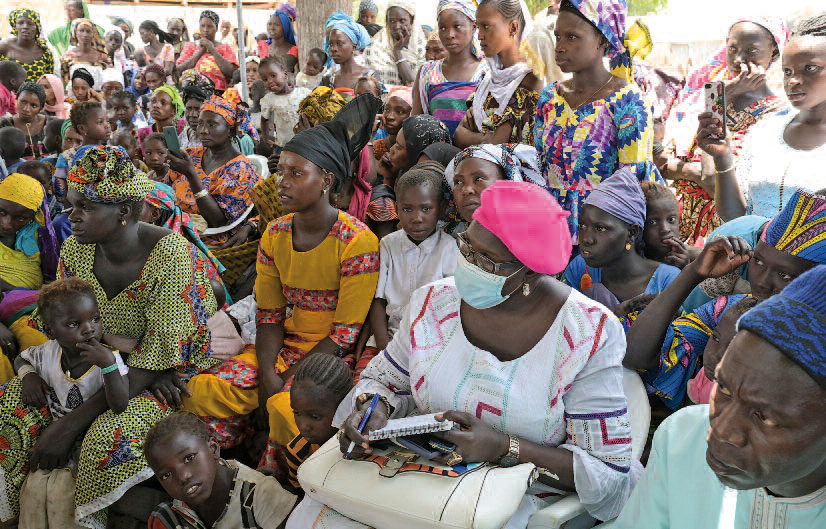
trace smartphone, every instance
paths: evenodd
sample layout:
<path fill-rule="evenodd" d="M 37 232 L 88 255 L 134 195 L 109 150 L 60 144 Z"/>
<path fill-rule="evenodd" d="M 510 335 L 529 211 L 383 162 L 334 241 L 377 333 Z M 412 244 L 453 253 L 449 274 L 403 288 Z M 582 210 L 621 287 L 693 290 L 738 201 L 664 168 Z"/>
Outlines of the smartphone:
<path fill-rule="evenodd" d="M 172 126 L 167 126 L 163 128 L 163 132 L 166 144 L 169 151 L 172 155 L 178 158 L 183 158 L 183 155 L 180 149 L 180 144 L 178 138 L 176 127 Z"/>
<path fill-rule="evenodd" d="M 726 107 L 725 94 L 725 86 L 723 81 L 711 81 L 705 83 L 704 87 L 705 107 L 705 111 L 713 114 L 713 117 L 719 120 L 722 124 L 723 133 L 717 139 L 725 139 L 727 134 L 726 129 L 726 122 L 725 111 Z"/>

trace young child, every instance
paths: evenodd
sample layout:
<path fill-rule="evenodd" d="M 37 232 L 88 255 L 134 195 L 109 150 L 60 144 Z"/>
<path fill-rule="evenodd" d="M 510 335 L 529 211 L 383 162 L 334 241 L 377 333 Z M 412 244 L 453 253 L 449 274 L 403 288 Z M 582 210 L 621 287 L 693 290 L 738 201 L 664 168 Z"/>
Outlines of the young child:
<path fill-rule="evenodd" d="M 444 60 L 448 54 L 441 41 L 438 32 L 435 31 L 430 34 L 426 43 L 425 52 L 425 57 L 426 61 Z"/>
<path fill-rule="evenodd" d="M 0 118 L 17 114 L 16 101 L 16 95 L 17 91 L 26 79 L 27 73 L 24 67 L 16 62 L 9 60 L 0 61 Z"/>
<path fill-rule="evenodd" d="M 137 99 L 134 93 L 123 90 L 114 93 L 111 98 L 111 108 L 114 110 L 117 121 L 117 130 L 124 130 L 136 134 L 139 129 L 147 127 L 148 123 L 144 114 L 138 107 L 137 103 Z"/>
<path fill-rule="evenodd" d="M 354 93 L 356 98 L 364 93 L 370 93 L 381 99 L 383 90 L 383 88 L 379 80 L 372 76 L 361 76 L 356 82 L 354 86 Z"/>
<path fill-rule="evenodd" d="M 0 158 L 3 163 L 3 167 L 0 167 L 0 176 L 5 177 L 12 172 L 24 161 L 22 158 L 26 148 L 26 141 L 25 134 L 18 129 L 12 126 L 0 128 Z"/>
<path fill-rule="evenodd" d="M 207 426 L 196 415 L 186 412 L 175 412 L 154 425 L 147 434 L 144 444 L 144 453 L 148 463 L 162 487 L 174 500 L 158 506 L 148 520 L 148 529 L 171 529 L 194 528 L 233 529 L 246 527 L 277 528 L 287 518 L 295 503 L 296 497 L 282 488 L 275 478 L 260 473 L 234 460 L 227 461 L 221 458 L 219 445 L 211 435 Z"/>
<path fill-rule="evenodd" d="M 261 131 L 261 120 L 262 116 L 261 105 L 261 101 L 268 92 L 267 85 L 261 80 L 259 79 L 250 84 L 249 90 L 250 100 L 251 100 L 250 115 L 252 121 L 257 130 Z"/>
<path fill-rule="evenodd" d="M 413 292 L 419 287 L 442 278 L 452 276 L 457 263 L 458 249 L 454 239 L 436 226 L 445 206 L 443 190 L 444 169 L 438 162 L 428 161 L 416 165 L 401 176 L 395 184 L 396 206 L 400 229 L 382 238 L 380 242 L 380 268 L 378 285 L 369 313 L 369 318 L 375 339 L 375 344 L 378 351 L 385 349 L 399 326 L 404 309 Z"/>
<path fill-rule="evenodd" d="M 412 90 L 408 87 L 397 87 L 390 90 L 387 97 L 381 121 L 382 125 L 377 131 L 374 137 L 373 144 L 373 155 L 376 160 L 381 160 L 383 157 L 395 143 L 396 136 L 401 129 L 402 124 L 404 120 L 411 116 L 412 108 Z"/>
<path fill-rule="evenodd" d="M 30 176 L 39 182 L 43 187 L 46 194 L 46 201 L 49 213 L 52 218 L 63 209 L 54 195 L 53 184 L 53 174 L 50 165 L 41 160 L 30 160 L 22 163 L 16 168 L 15 172 Z"/>
<path fill-rule="evenodd" d="M 709 404 L 710 396 L 715 380 L 715 371 L 726 350 L 737 332 L 736 325 L 739 318 L 760 302 L 757 298 L 748 295 L 723 312 L 705 347 L 703 354 L 703 368 L 699 370 L 696 376 L 688 382 L 687 394 L 694 404 Z"/>
<path fill-rule="evenodd" d="M 301 363 L 295 375 L 290 392 L 290 401 L 296 423 L 300 433 L 288 443 L 284 452 L 288 483 L 295 491 L 302 490 L 296 476 L 298 467 L 322 445 L 335 435 L 338 430 L 331 425 L 338 406 L 354 385 L 351 371 L 343 361 L 334 355 L 318 353 L 308 355 Z"/>
<path fill-rule="evenodd" d="M 142 172 L 149 173 L 150 169 L 140 157 L 140 150 L 138 144 L 137 137 L 128 131 L 120 130 L 114 134 L 111 140 L 111 145 L 122 147 L 127 153 L 135 166 Z"/>
<path fill-rule="evenodd" d="M 89 101 L 91 102 L 79 103 L 73 106 L 70 113 L 70 119 L 74 128 L 83 137 L 82 146 L 87 145 L 97 145 L 106 144 L 109 140 L 111 133 L 111 126 L 106 118 L 106 114 L 101 104 L 95 101 Z M 71 161 L 67 160 L 70 165 Z"/>
<path fill-rule="evenodd" d="M 146 165 L 149 170 L 147 175 L 150 179 L 170 185 L 170 181 L 168 175 L 169 167 L 166 161 L 169 154 L 164 135 L 160 133 L 152 133 L 143 140 L 143 159 Z"/>
<path fill-rule="evenodd" d="M 50 163 L 54 168 L 56 157 L 61 151 L 61 130 L 65 120 L 56 118 L 49 118 L 48 122 L 44 129 L 44 133 L 43 148 L 44 146 L 46 156 L 43 161 Z"/>
<path fill-rule="evenodd" d="M 71 471 L 76 461 L 77 446 L 51 471 L 41 470 L 29 471 L 29 457 L 39 458 L 37 443 L 39 435 L 55 421 L 65 416 L 103 389 L 108 407 L 116 414 L 127 408 L 129 397 L 126 366 L 118 351 L 104 344 L 103 327 L 95 294 L 91 286 L 75 277 L 52 282 L 41 289 L 37 304 L 49 341 L 23 351 L 14 361 L 17 375 L 0 390 L 0 408 L 4 417 L 26 417 L 25 423 L 8 423 L 7 427 L 16 429 L 18 435 L 6 437 L 8 453 L 0 461 L 3 472 L 5 506 L 0 502 L 0 511 L 20 516 L 21 526 L 38 527 L 74 527 L 74 486 Z M 121 337 L 106 338 L 131 349 L 137 342 Z M 56 490 L 52 485 L 53 480 L 60 480 L 62 490 Z M 62 513 L 66 519 L 54 520 L 55 513 Z M 46 518 L 47 502 L 49 516 L 48 523 L 38 523 Z M 56 508 L 56 504 L 68 503 L 69 508 Z"/>
<path fill-rule="evenodd" d="M 304 69 L 296 75 L 296 86 L 310 89 L 311 91 L 319 86 L 324 75 L 323 71 L 328 58 L 326 53 L 322 50 L 318 48 L 314 48 L 309 52 L 306 64 Z"/>
<path fill-rule="evenodd" d="M 643 233 L 644 247 L 644 253 L 647 258 L 675 266 L 681 269 L 699 254 L 700 248 L 691 247 L 680 241 L 679 210 L 679 205 L 671 188 L 655 182 L 646 181 L 640 184 L 646 199 L 646 221 Z"/>
<path fill-rule="evenodd" d="M 269 91 L 261 100 L 262 120 L 262 141 L 274 144 L 274 152 L 279 152 L 294 135 L 294 127 L 298 120 L 298 109 L 302 100 L 312 92 L 306 87 L 293 87 L 290 83 L 280 61 L 275 56 L 267 56 L 261 60 L 259 67 L 259 75 L 262 81 L 266 84 Z"/>

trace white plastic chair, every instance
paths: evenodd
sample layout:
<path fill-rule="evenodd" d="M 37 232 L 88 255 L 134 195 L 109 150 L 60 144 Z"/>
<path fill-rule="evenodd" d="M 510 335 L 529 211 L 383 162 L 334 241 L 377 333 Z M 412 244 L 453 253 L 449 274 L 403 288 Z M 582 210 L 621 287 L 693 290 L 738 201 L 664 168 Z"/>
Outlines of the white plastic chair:
<path fill-rule="evenodd" d="M 651 411 L 646 390 L 641 379 L 637 373 L 628 369 L 623 369 L 623 388 L 626 395 L 632 435 L 632 456 L 639 461 L 647 439 L 650 425 Z M 527 529 L 557 529 L 563 526 L 567 529 L 592 527 L 596 523 L 594 519 L 589 517 L 584 507 L 576 494 L 571 494 L 534 514 L 529 521 Z"/>
<path fill-rule="evenodd" d="M 254 208 L 254 204 L 250 204 L 247 210 L 237 219 L 232 223 L 224 226 L 212 228 L 208 228 L 201 233 L 201 236 L 211 236 L 231 231 L 246 220 L 252 212 Z M 266 179 L 271 175 L 267 164 L 267 158 L 263 156 L 254 154 L 246 156 L 262 179 Z"/>
<path fill-rule="evenodd" d="M 271 174 L 268 167 L 268 162 L 267 158 L 261 155 L 252 154 L 247 156 L 247 157 L 250 162 L 254 167 L 257 173 L 264 179 L 268 178 Z"/>

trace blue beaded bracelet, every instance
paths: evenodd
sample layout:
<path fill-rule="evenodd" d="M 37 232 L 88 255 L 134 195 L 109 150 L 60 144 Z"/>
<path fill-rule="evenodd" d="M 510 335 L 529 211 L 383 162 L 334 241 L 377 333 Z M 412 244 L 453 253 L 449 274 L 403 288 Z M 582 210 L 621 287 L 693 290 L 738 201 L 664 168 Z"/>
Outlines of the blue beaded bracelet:
<path fill-rule="evenodd" d="M 119 369 L 119 366 L 117 362 L 116 362 L 111 365 L 107 367 L 101 369 L 101 373 L 104 375 L 110 373 Z"/>

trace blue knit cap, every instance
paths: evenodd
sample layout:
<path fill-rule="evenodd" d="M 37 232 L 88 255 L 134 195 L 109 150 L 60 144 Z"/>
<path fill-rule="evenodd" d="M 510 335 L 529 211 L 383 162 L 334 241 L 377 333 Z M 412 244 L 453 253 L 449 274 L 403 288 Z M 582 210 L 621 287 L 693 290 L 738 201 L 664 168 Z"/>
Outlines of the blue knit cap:
<path fill-rule="evenodd" d="M 738 331 L 744 329 L 756 334 L 776 347 L 806 371 L 822 388 L 826 389 L 826 308 L 826 265 L 818 265 L 797 278 L 778 294 L 761 303 L 746 313 L 738 320 L 737 327 Z"/>

